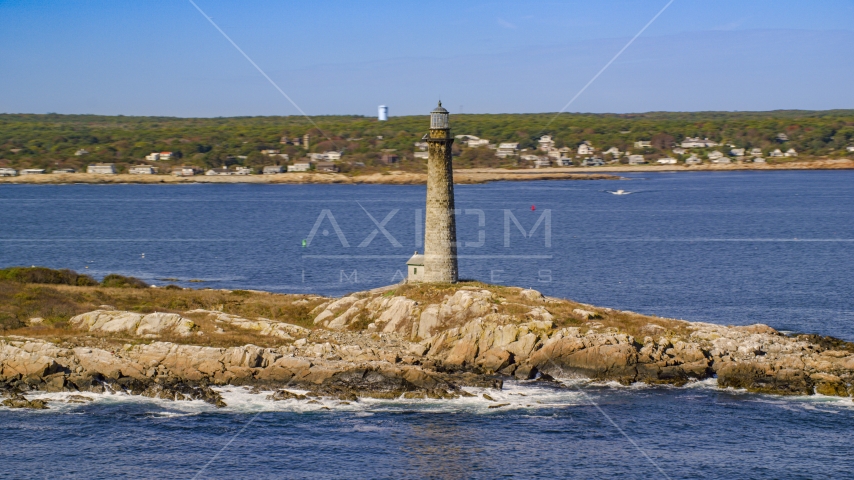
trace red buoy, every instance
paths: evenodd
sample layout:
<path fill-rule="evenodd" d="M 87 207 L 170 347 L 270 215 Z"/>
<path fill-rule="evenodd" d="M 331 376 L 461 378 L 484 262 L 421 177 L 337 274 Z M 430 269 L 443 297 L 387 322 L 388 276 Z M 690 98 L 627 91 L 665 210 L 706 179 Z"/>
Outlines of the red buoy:
<path fill-rule="evenodd" d="M 536 209 L 535 205 L 532 205 L 531 208 L 532 211 L 535 211 Z"/>

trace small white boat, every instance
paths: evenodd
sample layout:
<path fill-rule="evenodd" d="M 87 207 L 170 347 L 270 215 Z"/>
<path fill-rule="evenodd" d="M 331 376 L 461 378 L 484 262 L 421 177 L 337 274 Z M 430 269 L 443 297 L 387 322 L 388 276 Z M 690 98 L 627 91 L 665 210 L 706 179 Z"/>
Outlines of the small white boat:
<path fill-rule="evenodd" d="M 620 189 L 616 191 L 606 191 L 609 193 L 616 195 L 627 195 L 632 193 L 634 192 L 630 192 Z"/>

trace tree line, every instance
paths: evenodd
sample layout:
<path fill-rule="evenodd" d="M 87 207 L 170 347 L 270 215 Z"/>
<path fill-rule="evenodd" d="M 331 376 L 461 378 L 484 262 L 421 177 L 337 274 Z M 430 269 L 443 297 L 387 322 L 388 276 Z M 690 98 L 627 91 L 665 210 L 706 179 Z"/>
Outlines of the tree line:
<path fill-rule="evenodd" d="M 236 164 L 258 167 L 278 162 L 260 153 L 266 149 L 276 149 L 289 155 L 291 162 L 314 152 L 343 151 L 350 170 L 354 166 L 379 167 L 382 154 L 392 152 L 401 158 L 401 164 L 412 169 L 422 169 L 425 161 L 413 159 L 414 143 L 420 140 L 429 123 L 427 115 L 394 117 L 385 122 L 362 116 L 312 116 L 313 124 L 303 117 L 292 116 L 280 117 L 189 118 L 40 114 L 0 114 L 0 166 L 19 168 L 82 168 L 91 163 L 116 163 L 120 169 L 144 162 L 145 156 L 153 152 L 172 151 L 174 158 L 169 164 L 185 164 L 208 168 Z M 540 135 L 551 135 L 557 146 L 575 148 L 581 141 L 589 141 L 600 150 L 614 146 L 623 151 L 633 150 L 635 141 L 671 137 L 677 144 L 687 137 L 708 138 L 722 144 L 745 148 L 794 148 L 801 156 L 828 157 L 847 155 L 846 148 L 854 143 L 854 110 L 825 111 L 717 112 L 655 112 L 635 114 L 451 114 L 453 133 L 475 135 L 495 143 L 516 142 L 521 148 L 535 149 Z M 513 160 L 499 159 L 488 149 L 468 149 L 456 145 L 458 166 L 498 166 L 510 164 Z M 308 133 L 310 145 L 280 143 L 283 139 L 302 139 Z M 652 150 L 666 150 L 666 144 Z"/>

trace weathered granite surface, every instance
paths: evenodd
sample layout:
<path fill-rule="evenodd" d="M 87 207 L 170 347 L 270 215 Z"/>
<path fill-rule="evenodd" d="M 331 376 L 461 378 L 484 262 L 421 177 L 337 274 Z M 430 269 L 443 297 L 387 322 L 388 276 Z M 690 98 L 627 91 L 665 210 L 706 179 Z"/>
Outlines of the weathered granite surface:
<path fill-rule="evenodd" d="M 334 396 L 348 401 L 367 396 L 385 398 L 423 396 L 446 398 L 465 394 L 461 386 L 501 387 L 503 378 L 544 379 L 588 378 L 593 380 L 682 385 L 690 381 L 716 377 L 719 385 L 775 394 L 854 396 L 854 344 L 814 335 L 786 336 L 763 324 L 739 327 L 667 320 L 670 329 L 658 325 L 655 317 L 635 316 L 643 322 L 643 339 L 600 323 L 621 312 L 584 305 L 576 309 L 565 300 L 547 298 L 533 290 L 510 289 L 518 304 L 489 289 L 462 287 L 443 296 L 440 301 L 425 301 L 382 292 L 365 292 L 323 302 L 313 312 L 314 330 L 261 318 L 248 319 L 217 311 L 195 310 L 183 313 L 143 314 L 102 309 L 74 317 L 68 323 L 81 334 L 117 335 L 140 339 L 116 348 L 55 344 L 43 339 L 8 337 L 0 339 L 0 391 L 4 392 L 3 406 L 42 409 L 45 405 L 22 396 L 31 391 L 88 391 L 123 390 L 135 394 L 179 400 L 200 399 L 222 406 L 222 400 L 211 385 L 250 385 L 277 390 L 274 399 L 297 398 L 287 388 L 310 390 L 309 396 Z M 200 334 L 195 322 L 184 315 L 253 332 L 262 344 L 265 337 L 284 340 L 286 344 L 268 348 L 252 344 L 226 348 L 181 344 L 157 340 L 164 335 L 187 337 Z M 558 326 L 567 316 L 575 320 L 572 326 Z M 510 305 L 517 314 L 500 313 Z"/>

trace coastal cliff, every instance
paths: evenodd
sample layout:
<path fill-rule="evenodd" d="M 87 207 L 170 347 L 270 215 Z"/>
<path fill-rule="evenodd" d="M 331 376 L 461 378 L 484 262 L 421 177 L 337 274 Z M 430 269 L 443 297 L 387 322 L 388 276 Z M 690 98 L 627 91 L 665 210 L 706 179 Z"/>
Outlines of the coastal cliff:
<path fill-rule="evenodd" d="M 666 319 L 546 297 L 534 290 L 466 282 L 454 285 L 403 284 L 333 299 L 311 295 L 284 295 L 247 291 L 158 289 L 114 289 L 95 287 L 40 286 L 31 291 L 48 297 L 74 299 L 64 311 L 87 310 L 64 318 L 60 314 L 48 320 L 36 317 L 0 336 L 0 387 L 6 407 L 48 408 L 45 402 L 25 397 L 31 391 L 119 391 L 173 400 L 200 399 L 223 406 L 216 385 L 244 385 L 259 391 L 272 391 L 271 399 L 332 397 L 355 402 L 360 397 L 387 398 L 450 398 L 468 394 L 463 387 L 500 388 L 505 379 L 553 381 L 571 379 L 680 385 L 715 377 L 719 386 L 775 394 L 854 396 L 854 344 L 827 337 L 802 334 L 785 335 L 765 325 L 731 326 Z M 121 306 L 99 304 L 108 300 Z"/>

